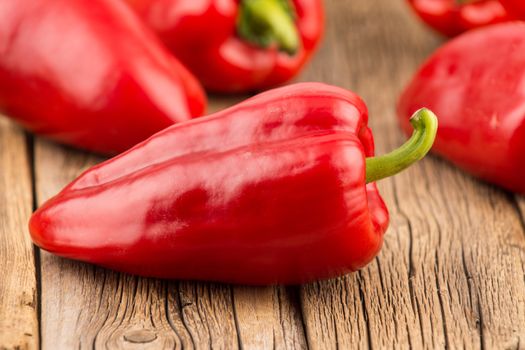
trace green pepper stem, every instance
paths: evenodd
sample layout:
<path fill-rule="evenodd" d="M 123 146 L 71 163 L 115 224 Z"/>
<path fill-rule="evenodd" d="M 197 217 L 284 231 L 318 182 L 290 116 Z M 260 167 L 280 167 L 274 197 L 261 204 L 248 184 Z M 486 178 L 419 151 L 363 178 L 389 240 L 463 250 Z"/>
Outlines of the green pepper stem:
<path fill-rule="evenodd" d="M 239 16 L 237 22 L 237 32 L 240 37 L 254 44 L 264 48 L 276 43 L 279 50 L 286 52 L 291 55 L 295 53 L 299 46 L 299 36 L 294 19 L 294 13 L 288 0 L 241 0 Z"/>
<path fill-rule="evenodd" d="M 434 113 L 424 107 L 416 112 L 409 120 L 414 129 L 413 134 L 407 142 L 397 149 L 385 155 L 374 157 L 370 157 L 366 159 L 366 183 L 377 181 L 395 175 L 423 158 L 432 147 L 437 132 L 438 124 L 438 120 Z"/>

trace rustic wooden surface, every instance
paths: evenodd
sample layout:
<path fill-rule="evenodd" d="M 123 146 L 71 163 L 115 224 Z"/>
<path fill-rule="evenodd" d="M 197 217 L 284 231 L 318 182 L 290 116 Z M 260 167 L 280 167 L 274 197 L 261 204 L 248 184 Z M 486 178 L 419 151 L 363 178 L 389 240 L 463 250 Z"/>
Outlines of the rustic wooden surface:
<path fill-rule="evenodd" d="M 55 257 L 45 252 L 34 250 L 29 241 L 26 226 L 31 209 L 53 195 L 83 170 L 102 159 L 27 135 L 5 119 L 1 119 L 0 127 L 0 349 L 36 349 L 108 348 L 137 349 L 185 348 L 263 349 L 276 348 L 346 349 L 351 348 L 450 348 L 525 349 L 525 199 L 502 191 L 472 178 L 439 159 L 430 157 L 401 175 L 381 182 L 379 186 L 391 213 L 391 223 L 382 252 L 368 267 L 357 273 L 332 280 L 300 286 L 256 288 L 218 284 L 169 281 L 141 278 Z M 354 90 L 368 102 L 378 153 L 392 149 L 404 140 L 396 125 L 394 108 L 397 95 L 419 63 L 440 43 L 440 39 L 417 22 L 401 0 L 327 0 L 327 30 L 322 48 L 300 79 L 326 82 Z M 214 98 L 211 109 L 219 109 L 237 100 Z"/>

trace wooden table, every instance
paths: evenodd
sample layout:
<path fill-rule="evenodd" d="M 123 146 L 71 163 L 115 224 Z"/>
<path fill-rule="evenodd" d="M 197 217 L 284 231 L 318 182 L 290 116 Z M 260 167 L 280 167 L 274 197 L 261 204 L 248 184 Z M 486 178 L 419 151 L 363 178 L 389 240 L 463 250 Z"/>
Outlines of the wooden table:
<path fill-rule="evenodd" d="M 31 211 L 85 169 L 101 160 L 91 155 L 65 148 L 25 133 L 3 117 L 0 128 L 0 349 L 23 349 L 124 348 L 128 349 L 189 348 L 259 349 L 276 348 L 445 348 L 525 349 L 525 199 L 473 179 L 441 159 L 430 157 L 398 176 L 381 182 L 379 186 L 391 213 L 391 223 L 382 252 L 366 269 L 342 278 L 300 286 L 255 288 L 217 284 L 145 279 L 55 257 L 32 246 L 26 228 Z M 442 41 L 415 19 L 401 0 L 327 0 L 327 30 L 323 44 L 314 61 L 299 79 L 328 82 L 353 90 L 365 98 L 370 108 L 370 123 L 375 133 L 378 153 L 384 153 L 404 141 L 395 121 L 396 98 L 416 67 Z M 236 98 L 212 100 L 214 110 L 234 103 Z"/>

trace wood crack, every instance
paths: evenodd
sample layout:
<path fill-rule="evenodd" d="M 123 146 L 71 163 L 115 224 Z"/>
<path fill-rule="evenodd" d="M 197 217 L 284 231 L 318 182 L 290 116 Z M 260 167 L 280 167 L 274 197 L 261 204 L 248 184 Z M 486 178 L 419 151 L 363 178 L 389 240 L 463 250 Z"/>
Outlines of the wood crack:
<path fill-rule="evenodd" d="M 369 316 L 368 311 L 366 305 L 365 294 L 363 289 L 361 279 L 362 281 L 362 274 L 359 270 L 358 274 L 359 294 L 361 302 L 362 310 L 364 317 L 366 325 L 366 331 L 367 337 L 368 349 L 373 350 L 371 331 Z"/>
<path fill-rule="evenodd" d="M 415 273 L 415 267 L 413 255 L 413 244 L 414 240 L 412 224 L 408 215 L 404 211 L 400 204 L 397 186 L 395 179 L 392 182 L 392 187 L 394 200 L 399 213 L 403 218 L 406 222 L 409 236 L 408 259 L 408 286 L 410 297 L 410 301 L 412 309 L 415 315 L 417 315 L 420 332 L 423 344 L 425 343 L 425 337 L 423 323 L 423 317 L 421 311 L 417 302 L 416 297 L 414 285 Z M 407 333 L 410 339 L 411 334 L 410 330 L 407 326 Z"/>
<path fill-rule="evenodd" d="M 180 313 L 180 319 L 182 324 L 188 333 L 191 342 L 194 349 L 196 345 L 193 335 L 188 326 L 186 318 L 184 312 L 181 298 L 180 289 L 180 282 L 177 282 L 176 285 L 175 301 L 177 306 Z M 171 316 L 168 311 L 167 312 L 170 316 L 168 317 L 169 323 L 173 330 L 175 327 Z M 166 307 L 168 307 L 168 300 L 166 300 Z M 167 294 L 168 292 L 168 287 L 166 287 L 167 289 Z"/>
<path fill-rule="evenodd" d="M 100 289 L 99 297 L 98 302 L 97 313 L 100 312 L 102 304 L 103 304 L 103 296 L 106 283 L 107 273 L 106 275 L 105 271 L 101 271 L 102 275 L 103 273 L 102 283 Z M 95 277 L 96 275 L 96 269 L 97 268 L 93 269 L 94 275 Z"/>
<path fill-rule="evenodd" d="M 377 265 L 379 277 L 380 282 L 381 290 L 384 294 L 385 293 L 388 291 L 385 288 L 383 272 L 381 266 L 380 259 L 379 255 L 378 257 L 376 257 L 375 261 Z"/>
<path fill-rule="evenodd" d="M 410 299 L 413 311 L 417 316 L 420 329 L 421 338 L 424 345 L 425 342 L 425 336 L 423 324 L 423 317 L 416 297 L 414 283 L 415 275 L 414 271 L 413 254 L 413 231 L 412 224 L 408 220 L 409 242 L 409 277 L 408 275 Z M 409 339 L 411 335 L 410 330 L 407 328 Z"/>
<path fill-rule="evenodd" d="M 408 282 L 410 295 L 410 299 L 412 307 L 414 313 L 417 314 L 416 308 L 417 310 L 416 304 L 414 287 L 413 280 L 415 277 L 414 273 L 413 252 L 413 232 L 412 225 L 409 220 L 407 223 L 409 236 L 409 244 L 408 253 L 409 259 Z"/>
<path fill-rule="evenodd" d="M 306 348 L 308 350 L 311 348 L 309 338 L 308 328 L 306 324 L 305 307 L 301 291 L 304 286 L 296 286 L 296 293 L 299 307 L 298 307 L 301 325 L 304 336 Z"/>
<path fill-rule="evenodd" d="M 197 286 L 199 286 L 203 284 L 199 283 L 192 286 L 195 291 L 195 303 L 198 317 L 199 316 L 200 321 L 206 320 L 206 319 L 205 315 L 203 315 L 199 306 L 199 302 L 200 298 L 199 294 L 197 290 Z M 211 349 L 213 342 L 212 333 L 210 329 L 210 325 L 209 322 L 203 322 L 203 325 L 207 332 L 207 336 L 209 340 L 209 345 L 210 349 Z M 211 296 L 210 291 L 210 287 L 209 285 L 206 291 L 209 299 Z"/>
<path fill-rule="evenodd" d="M 35 309 L 36 309 L 38 336 L 37 345 L 41 346 L 43 333 L 42 332 L 42 272 L 40 248 L 33 244 L 32 248 L 35 272 L 36 285 L 34 298 L 36 301 Z M 36 183 L 36 172 L 34 138 L 35 137 L 28 132 L 24 132 L 29 173 L 30 175 L 32 210 L 35 211 L 38 206 Z"/>
<path fill-rule="evenodd" d="M 241 336 L 241 332 L 239 326 L 239 322 L 235 304 L 234 297 L 233 288 L 229 286 L 230 291 L 230 295 L 232 308 L 234 322 L 237 340 L 238 348 L 241 350 L 243 349 L 243 345 Z"/>
<path fill-rule="evenodd" d="M 462 259 L 462 264 L 464 273 L 467 280 L 467 284 L 469 296 L 469 300 L 470 306 L 476 313 L 477 317 L 476 322 L 476 326 L 478 330 L 480 341 L 480 345 L 483 350 L 484 339 L 483 330 L 482 315 L 482 311 L 478 295 L 477 299 L 477 303 L 475 305 L 473 300 L 474 292 L 473 279 L 468 269 L 466 262 L 465 253 L 462 245 L 461 253 Z"/>
<path fill-rule="evenodd" d="M 485 348 L 484 326 L 483 314 L 480 302 L 480 298 L 478 296 L 478 301 L 477 305 L 479 312 L 479 318 L 480 342 L 481 340 L 480 344 L 481 350 L 484 350 Z"/>
<path fill-rule="evenodd" d="M 94 268 L 93 269 L 93 275 L 95 279 L 95 277 L 98 269 L 100 269 L 100 271 L 103 275 L 103 282 L 99 296 L 99 304 L 97 308 L 97 314 L 99 313 L 101 305 L 102 305 L 105 286 L 106 286 L 107 272 L 100 268 Z M 106 310 L 104 319 L 103 320 L 97 330 L 93 339 L 93 341 L 92 346 L 94 350 L 96 347 L 96 343 L 97 337 L 108 320 L 110 316 L 110 314 L 109 310 Z M 93 320 L 91 316 L 90 321 Z M 78 343 L 81 345 L 81 342 Z M 122 294 L 121 297 L 122 299 Z"/>
<path fill-rule="evenodd" d="M 117 289 L 120 289 L 120 292 L 116 310 L 119 310 L 120 310 L 123 304 L 124 294 L 124 280 L 123 280 L 125 276 L 119 272 L 118 284 L 117 285 Z M 124 310 L 123 315 L 117 325 L 108 335 L 105 339 L 106 347 L 109 347 L 107 343 L 113 336 L 122 324 L 124 322 L 125 316 L 128 310 L 127 305 L 124 305 Z M 96 334 L 93 340 L 93 347 L 95 348 L 100 331 L 96 333 Z M 118 311 L 114 313 L 113 323 L 118 320 L 118 316 Z M 101 331 L 105 323 L 104 323 L 100 329 Z M 105 321 L 109 320 L 109 312 L 108 317 Z"/>
<path fill-rule="evenodd" d="M 165 316 L 169 326 L 181 343 L 182 343 L 182 338 L 175 326 L 173 320 L 171 313 L 169 309 L 169 303 L 170 299 L 169 292 L 169 286 L 170 286 L 169 282 L 165 281 L 162 281 L 163 285 L 164 301 L 163 303 Z M 181 318 L 182 320 L 182 311 L 180 308 L 179 304 L 175 299 L 175 303 L 177 304 L 177 309 L 179 310 Z"/>
<path fill-rule="evenodd" d="M 448 336 L 446 316 L 445 315 L 444 303 L 443 300 L 441 287 L 439 281 L 439 261 L 437 252 L 436 250 L 435 257 L 435 280 L 437 291 L 438 298 L 443 326 L 443 331 L 445 343 L 445 347 L 446 349 L 450 349 L 450 345 Z"/>

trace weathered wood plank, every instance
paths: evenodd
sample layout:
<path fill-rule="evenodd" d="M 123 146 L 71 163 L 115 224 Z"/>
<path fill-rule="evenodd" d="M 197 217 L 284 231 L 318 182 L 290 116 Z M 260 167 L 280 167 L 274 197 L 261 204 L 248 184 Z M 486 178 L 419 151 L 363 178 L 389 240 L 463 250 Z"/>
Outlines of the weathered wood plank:
<path fill-rule="evenodd" d="M 32 244 L 28 234 L 27 225 L 32 209 L 31 160 L 26 145 L 26 139 L 21 129 L 17 127 L 2 116 L 0 120 L 0 272 L 0 349 L 36 349 L 39 343 L 37 287 L 34 252 Z"/>
<path fill-rule="evenodd" d="M 255 288 L 238 286 L 234 288 L 234 296 L 236 319 L 238 323 L 240 341 L 244 349 L 305 349 L 307 346 L 298 295 L 296 287 L 265 287 Z"/>
<path fill-rule="evenodd" d="M 502 192 L 480 183 L 438 159 L 430 158 L 405 173 L 380 183 L 380 190 L 391 211 L 391 226 L 385 238 L 385 244 L 380 255 L 371 265 L 360 272 L 340 279 L 303 286 L 301 295 L 308 342 L 312 348 L 359 347 L 383 348 L 387 347 L 442 348 L 515 347 L 525 342 L 525 287 L 524 283 L 525 239 L 515 203 Z M 395 120 L 395 101 L 402 87 L 419 63 L 440 41 L 413 19 L 402 1 L 359 0 L 346 2 L 333 0 L 327 1 L 330 21 L 321 59 L 309 69 L 308 77 L 348 87 L 364 97 L 370 108 L 370 123 L 375 133 L 378 153 L 397 147 L 403 140 Z"/>

